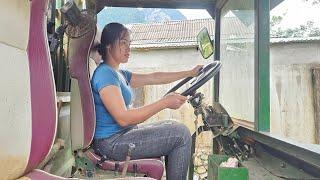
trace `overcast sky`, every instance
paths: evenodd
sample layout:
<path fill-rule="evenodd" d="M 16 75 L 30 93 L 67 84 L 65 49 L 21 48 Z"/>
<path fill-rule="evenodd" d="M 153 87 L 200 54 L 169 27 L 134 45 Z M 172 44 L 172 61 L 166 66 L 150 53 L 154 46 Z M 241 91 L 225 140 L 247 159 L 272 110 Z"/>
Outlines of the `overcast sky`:
<path fill-rule="evenodd" d="M 275 15 L 276 16 L 283 16 L 283 19 L 280 25 L 282 27 L 285 29 L 287 28 L 291 28 L 299 26 L 302 24 L 306 24 L 307 21 L 311 21 L 315 22 L 315 26 L 320 27 L 320 4 L 316 5 L 312 5 L 312 3 L 311 2 L 307 2 L 304 0 L 286 0 L 280 4 L 275 8 L 271 11 L 271 16 Z M 208 11 L 205 10 L 181 9 L 179 9 L 182 14 L 188 19 L 197 19 L 208 18 L 212 17 L 206 12 Z"/>
<path fill-rule="evenodd" d="M 312 3 L 310 2 L 305 2 L 305 0 L 286 0 L 280 4 L 275 8 L 271 11 L 271 16 L 274 15 L 279 16 L 283 16 L 283 19 L 281 23 L 281 27 L 286 28 L 291 28 L 296 27 L 302 24 L 306 24 L 307 21 L 313 21 L 315 24 L 315 26 L 320 27 L 320 4 L 316 5 L 312 5 Z"/>
<path fill-rule="evenodd" d="M 211 18 L 211 17 L 207 11 L 206 10 L 190 9 L 179 9 L 180 12 L 188 19 L 198 19 Z"/>

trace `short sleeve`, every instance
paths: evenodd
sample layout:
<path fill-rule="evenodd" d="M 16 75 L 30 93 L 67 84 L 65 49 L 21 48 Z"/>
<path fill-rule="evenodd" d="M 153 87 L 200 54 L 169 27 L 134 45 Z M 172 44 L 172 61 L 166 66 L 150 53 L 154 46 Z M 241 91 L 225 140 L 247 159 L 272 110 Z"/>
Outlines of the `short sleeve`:
<path fill-rule="evenodd" d="M 122 74 L 125 76 L 126 80 L 130 83 L 132 75 L 132 72 L 131 72 L 127 70 L 121 70 Z"/>
<path fill-rule="evenodd" d="M 101 67 L 102 68 L 98 68 L 95 72 L 92 81 L 93 88 L 98 92 L 103 88 L 107 86 L 112 85 L 120 87 L 120 82 L 119 78 L 111 68 Z"/>

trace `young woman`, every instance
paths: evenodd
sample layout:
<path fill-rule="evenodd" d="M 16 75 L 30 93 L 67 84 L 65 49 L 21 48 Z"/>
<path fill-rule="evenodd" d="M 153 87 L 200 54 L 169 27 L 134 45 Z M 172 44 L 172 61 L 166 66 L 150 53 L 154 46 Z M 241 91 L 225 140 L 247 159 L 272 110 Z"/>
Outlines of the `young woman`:
<path fill-rule="evenodd" d="M 140 87 L 146 85 L 166 84 L 180 79 L 192 76 L 196 76 L 201 66 L 197 66 L 190 71 L 172 72 L 157 72 L 149 74 L 138 74 L 125 70 L 119 70 L 119 64 L 127 62 L 130 54 L 130 38 L 128 29 L 121 24 L 117 23 L 110 23 L 104 27 L 101 37 L 99 52 L 101 54 L 103 61 L 94 72 L 91 82 L 95 104 L 96 116 L 96 129 L 94 139 L 94 148 L 96 152 L 118 161 L 124 160 L 128 150 L 128 144 L 131 143 L 135 144 L 135 149 L 133 150 L 131 158 L 136 159 L 166 156 L 166 171 L 167 179 L 172 180 L 181 180 L 186 178 L 190 158 L 191 144 L 191 138 L 189 130 L 182 124 L 172 121 L 157 122 L 152 124 L 137 126 L 155 114 L 164 109 L 178 109 L 186 102 L 187 98 L 176 93 L 172 93 L 153 103 L 142 107 L 133 109 L 129 107 L 132 99 L 131 87 Z"/>

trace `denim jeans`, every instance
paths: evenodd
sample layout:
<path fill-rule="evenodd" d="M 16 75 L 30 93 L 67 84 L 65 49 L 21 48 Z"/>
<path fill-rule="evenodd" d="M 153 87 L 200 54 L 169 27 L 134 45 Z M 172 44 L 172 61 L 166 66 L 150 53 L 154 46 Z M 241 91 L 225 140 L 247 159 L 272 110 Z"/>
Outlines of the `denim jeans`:
<path fill-rule="evenodd" d="M 185 180 L 186 177 L 191 154 L 191 136 L 187 127 L 180 123 L 173 121 L 163 121 L 160 122 L 136 126 L 123 130 L 105 139 L 95 139 L 93 148 L 99 153 L 106 156 L 111 159 L 119 161 L 124 161 L 128 151 L 128 144 L 132 143 L 136 146 L 132 152 L 131 159 L 138 159 L 165 156 L 166 160 L 166 175 L 168 180 Z"/>

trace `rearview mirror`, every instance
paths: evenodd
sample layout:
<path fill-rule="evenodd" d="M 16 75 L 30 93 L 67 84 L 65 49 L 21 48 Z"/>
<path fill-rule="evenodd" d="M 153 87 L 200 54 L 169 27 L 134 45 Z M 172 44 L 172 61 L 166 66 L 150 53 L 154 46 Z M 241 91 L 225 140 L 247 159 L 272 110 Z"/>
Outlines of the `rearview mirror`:
<path fill-rule="evenodd" d="M 206 59 L 210 57 L 214 52 L 214 49 L 213 42 L 210 37 L 208 31 L 206 27 L 205 27 L 198 33 L 197 37 L 197 41 L 199 48 L 200 51 L 204 59 Z"/>

